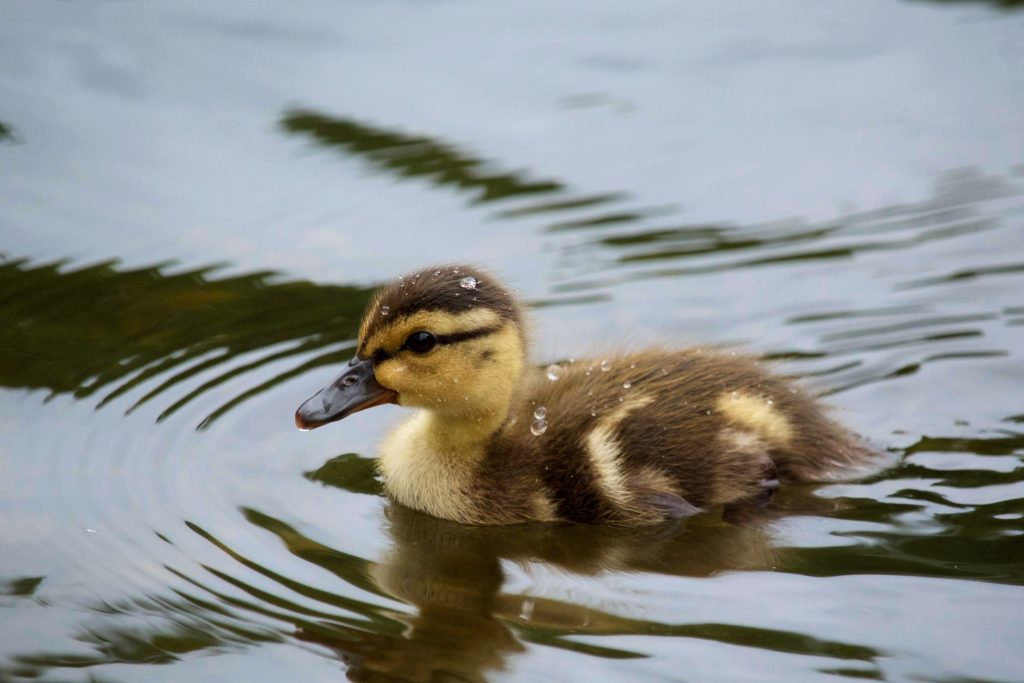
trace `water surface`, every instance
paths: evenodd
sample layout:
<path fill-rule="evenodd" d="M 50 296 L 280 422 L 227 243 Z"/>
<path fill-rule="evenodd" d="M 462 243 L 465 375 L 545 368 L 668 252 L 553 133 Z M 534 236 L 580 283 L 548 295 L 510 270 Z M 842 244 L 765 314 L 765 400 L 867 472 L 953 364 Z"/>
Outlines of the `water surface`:
<path fill-rule="evenodd" d="M 310 3 L 286 9 L 236 3 L 0 2 L 0 502 L 0 681 L 469 680 L 1016 681 L 1024 677 L 1024 152 L 1024 17 L 1017 2 L 751 2 L 693 3 Z M 534 307 L 537 362 L 600 354 L 614 345 L 731 343 L 763 355 L 836 407 L 838 417 L 897 458 L 897 465 L 864 481 L 784 490 L 760 522 L 733 526 L 712 513 L 673 527 L 628 532 L 570 525 L 477 530 L 388 505 L 373 468 L 374 445 L 402 410 L 382 407 L 308 435 L 291 427 L 293 409 L 351 356 L 356 325 L 373 286 L 406 269 L 453 259 L 479 262 L 502 274 Z"/>

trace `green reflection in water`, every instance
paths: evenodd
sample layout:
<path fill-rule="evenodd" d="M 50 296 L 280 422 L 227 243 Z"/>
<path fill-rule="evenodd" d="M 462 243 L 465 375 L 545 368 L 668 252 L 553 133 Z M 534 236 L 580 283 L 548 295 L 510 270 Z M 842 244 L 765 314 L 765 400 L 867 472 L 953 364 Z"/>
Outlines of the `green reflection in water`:
<path fill-rule="evenodd" d="M 1004 10 L 1009 10 L 1024 9 L 1024 0 L 911 0 L 914 2 L 926 2 L 930 3 L 951 5 L 964 4 L 972 4 L 987 5 Z"/>
<path fill-rule="evenodd" d="M 456 144 L 425 135 L 413 135 L 346 117 L 334 116 L 311 110 L 289 110 L 283 115 L 279 123 L 285 133 L 309 137 L 317 144 L 367 161 L 377 168 L 400 178 L 424 178 L 434 185 L 474 193 L 474 203 L 481 203 L 522 198 L 525 203 L 497 212 L 498 218 L 518 218 L 542 214 L 569 212 L 612 204 L 618 205 L 630 197 L 625 191 L 580 195 L 574 193 L 566 182 L 559 180 L 534 180 L 523 172 L 502 169 L 499 165 L 464 151 Z M 626 224 L 677 211 L 677 207 L 617 209 L 549 225 L 548 230 L 552 232 Z"/>
<path fill-rule="evenodd" d="M 95 652 L 89 654 L 50 652 L 17 655 L 10 660 L 10 664 L 0 669 L 0 681 L 4 675 L 31 679 L 41 677 L 51 669 L 83 669 L 114 664 L 170 664 L 189 654 L 251 646 L 282 641 L 283 635 L 239 622 L 220 606 L 182 594 L 175 597 L 146 598 L 96 605 L 95 610 L 102 614 L 118 616 L 116 624 L 91 622 L 77 634 L 76 640 L 91 647 Z"/>
<path fill-rule="evenodd" d="M 992 230 L 1001 226 L 1000 213 L 993 213 L 985 203 L 1020 195 L 1024 190 L 1016 180 L 970 167 L 942 174 L 934 183 L 932 196 L 922 201 L 849 214 L 834 220 L 811 223 L 798 219 L 747 225 L 717 224 L 688 224 L 676 226 L 632 226 L 621 229 L 606 229 L 617 224 L 614 215 L 572 222 L 571 226 L 587 235 L 596 234 L 585 243 L 574 247 L 568 261 L 581 266 L 588 279 L 574 278 L 559 284 L 555 291 L 572 292 L 606 288 L 624 281 L 702 275 L 766 266 L 849 259 L 864 253 L 913 249 L 932 242 L 953 239 Z M 986 277 L 1018 274 L 1024 266 L 1013 263 L 958 271 L 943 277 L 895 285 L 900 289 Z M 636 222 L 649 217 L 651 210 L 636 212 Z M 550 227 L 561 230 L 568 222 Z"/>
<path fill-rule="evenodd" d="M 12 126 L 1 121 L 0 122 L 0 141 L 7 142 L 16 142 L 20 139 L 15 132 Z"/>
<path fill-rule="evenodd" d="M 508 658 L 523 650 L 524 642 L 567 649 L 593 656 L 612 658 L 645 657 L 643 653 L 579 641 L 575 637 L 636 634 L 699 639 L 778 652 L 872 663 L 880 653 L 869 647 L 820 639 L 807 634 L 722 623 L 673 624 L 622 617 L 591 607 L 555 599 L 503 592 L 503 562 L 544 563 L 584 576 L 619 571 L 649 571 L 681 576 L 709 576 L 728 569 L 766 568 L 780 560 L 766 533 L 757 526 L 730 526 L 713 519 L 693 520 L 684 529 L 677 526 L 627 530 L 588 526 L 546 525 L 489 528 L 471 527 L 439 520 L 393 504 L 387 510 L 392 548 L 377 562 L 362 560 L 303 536 L 292 527 L 254 510 L 242 510 L 249 522 L 274 534 L 295 557 L 315 564 L 361 590 L 393 598 L 416 608 L 413 614 L 395 615 L 392 611 L 294 582 L 261 567 L 220 541 L 207 537 L 235 559 L 288 590 L 365 617 L 365 622 L 338 616 L 311 626 L 307 619 L 294 620 L 296 638 L 330 647 L 348 667 L 351 679 L 433 680 L 446 676 L 461 680 L 483 680 L 487 672 L 504 669 Z M 354 480 L 366 467 L 356 457 L 343 460 L 355 470 L 345 479 Z M 278 608 L 291 609 L 290 603 L 265 591 L 260 596 Z M 239 581 L 235 584 L 254 597 L 254 588 Z"/>
<path fill-rule="evenodd" d="M 129 411 L 177 386 L 247 354 L 269 349 L 265 354 L 207 378 L 163 410 L 161 420 L 194 399 L 237 376 L 289 358 L 303 357 L 293 368 L 274 375 L 221 405 L 208 416 L 206 424 L 242 401 L 311 368 L 338 363 L 348 357 L 358 322 L 372 290 L 361 287 L 322 285 L 299 281 L 283 282 L 268 271 L 218 278 L 213 267 L 170 273 L 167 265 L 121 270 L 114 261 L 75 269 L 59 264 L 33 265 L 21 259 L 0 266 L 0 386 L 50 390 L 52 395 L 70 393 L 80 399 L 102 392 L 100 406 L 152 380 L 160 382 L 133 403 Z"/>
<path fill-rule="evenodd" d="M 169 417 L 199 397 L 239 377 L 258 377 L 242 391 L 228 398 L 205 417 L 198 427 L 205 427 L 237 405 L 313 368 L 338 364 L 350 358 L 360 320 L 373 288 L 286 281 L 270 271 L 217 278 L 218 265 L 174 272 L 168 263 L 128 270 L 113 261 L 75 268 L 62 262 L 35 265 L 22 259 L 0 263 L 0 386 L 70 394 L 81 400 L 99 395 L 99 408 L 130 393 L 138 394 L 127 408 L 128 413 L 176 388 L 185 390 L 162 408 L 157 421 Z M 539 306 L 587 303 L 605 298 L 600 295 L 543 300 Z M 292 367 L 267 373 L 268 366 L 294 359 Z"/>
<path fill-rule="evenodd" d="M 348 453 L 333 458 L 317 469 L 303 474 L 307 479 L 355 493 L 375 495 L 384 495 L 383 483 L 379 480 L 375 460 L 371 458 L 366 458 L 354 453 Z"/>
<path fill-rule="evenodd" d="M 484 160 L 462 152 L 456 146 L 426 136 L 410 135 L 363 123 L 350 118 L 334 117 L 307 110 L 293 110 L 286 113 L 280 121 L 281 127 L 289 133 L 309 136 L 319 144 L 339 149 L 349 154 L 366 159 L 380 169 L 389 171 L 400 177 L 423 177 L 438 185 L 479 192 L 476 201 L 486 202 L 522 195 L 547 194 L 561 192 L 566 188 L 561 182 L 550 180 L 539 181 L 527 179 L 525 174 L 498 170 Z"/>
<path fill-rule="evenodd" d="M 1016 462 L 1024 451 L 1024 434 L 1007 431 L 986 438 L 923 437 L 905 451 L 908 460 L 877 478 L 907 484 L 883 500 L 839 499 L 833 517 L 874 523 L 881 526 L 840 535 L 849 537 L 851 545 L 790 549 L 787 570 L 814 576 L 832 576 L 856 574 L 889 574 L 983 580 L 1024 586 L 1024 567 L 1021 563 L 1020 519 L 1024 517 L 1024 498 L 1007 498 L 985 503 L 957 503 L 958 492 L 996 486 L 1010 487 L 1024 481 L 1024 467 L 1014 467 L 1008 471 L 978 467 L 942 468 L 928 467 L 928 454 L 958 453 L 997 458 L 1009 458 Z M 930 523 L 917 532 L 900 522 L 904 515 L 918 516 L 928 514 Z"/>
<path fill-rule="evenodd" d="M 37 576 L 33 577 L 22 577 L 0 581 L 0 595 L 8 596 L 27 597 L 32 596 L 36 591 L 45 578 L 44 576 Z"/>

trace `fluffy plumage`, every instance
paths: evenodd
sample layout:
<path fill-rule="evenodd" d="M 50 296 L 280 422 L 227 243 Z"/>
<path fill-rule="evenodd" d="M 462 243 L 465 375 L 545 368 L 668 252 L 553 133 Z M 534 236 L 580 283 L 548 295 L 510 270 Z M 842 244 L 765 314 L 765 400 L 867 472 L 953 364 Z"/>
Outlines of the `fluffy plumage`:
<path fill-rule="evenodd" d="M 822 408 L 788 380 L 769 373 L 753 359 L 707 349 L 653 350 L 563 364 L 555 381 L 528 363 L 523 310 L 513 295 L 488 274 L 472 267 L 447 265 L 415 272 L 380 290 L 367 309 L 352 367 L 298 410 L 299 426 L 314 427 L 388 400 L 419 410 L 384 439 L 378 459 L 388 493 L 401 503 L 436 516 L 474 524 L 501 524 L 536 520 L 636 525 L 689 515 L 714 506 L 763 504 L 782 481 L 812 481 L 834 478 L 871 462 L 878 454 L 825 415 Z"/>

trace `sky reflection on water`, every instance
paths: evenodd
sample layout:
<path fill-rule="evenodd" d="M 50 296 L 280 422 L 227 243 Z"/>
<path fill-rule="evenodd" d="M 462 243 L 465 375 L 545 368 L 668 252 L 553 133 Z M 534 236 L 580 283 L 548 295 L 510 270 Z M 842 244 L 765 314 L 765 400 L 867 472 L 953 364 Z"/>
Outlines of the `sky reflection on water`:
<path fill-rule="evenodd" d="M 308 3 L 300 11 L 238 3 L 5 3 L 0 28 L 0 590 L 0 680 L 307 680 L 659 678 L 673 680 L 1016 680 L 1023 669 L 1024 399 L 1024 126 L 1024 19 L 1019 2 L 748 2 L 683 5 L 652 0 L 628 11 L 613 3 Z M 452 260 L 479 260 L 509 279 L 536 308 L 538 361 L 601 353 L 609 343 L 739 343 L 798 375 L 839 409 L 842 420 L 900 457 L 896 466 L 865 481 L 786 489 L 760 523 L 732 526 L 709 514 L 677 527 L 630 532 L 582 527 L 465 528 L 386 504 L 372 465 L 375 443 L 401 411 L 384 407 L 332 429 L 301 435 L 290 425 L 293 408 L 346 357 L 371 287 L 405 269 Z"/>

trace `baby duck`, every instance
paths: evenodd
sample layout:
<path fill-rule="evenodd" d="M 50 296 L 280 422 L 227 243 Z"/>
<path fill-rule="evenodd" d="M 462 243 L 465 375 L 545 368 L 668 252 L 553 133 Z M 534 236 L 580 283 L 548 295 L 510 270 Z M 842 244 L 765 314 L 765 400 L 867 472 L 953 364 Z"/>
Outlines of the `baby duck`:
<path fill-rule="evenodd" d="M 786 379 L 768 373 L 751 359 L 704 349 L 650 350 L 593 361 L 576 361 L 539 371 L 529 363 L 523 308 L 512 294 L 487 273 L 472 267 L 447 265 L 420 270 L 378 290 L 361 322 L 356 353 L 342 374 L 299 407 L 294 418 L 299 429 L 312 429 L 370 407 L 390 403 L 419 409 L 385 438 L 377 459 L 388 493 L 400 503 L 438 517 L 473 524 L 563 521 L 639 525 L 692 515 L 711 506 L 766 502 L 780 482 L 827 480 L 871 462 L 878 454 L 828 417 L 821 408 Z"/>

